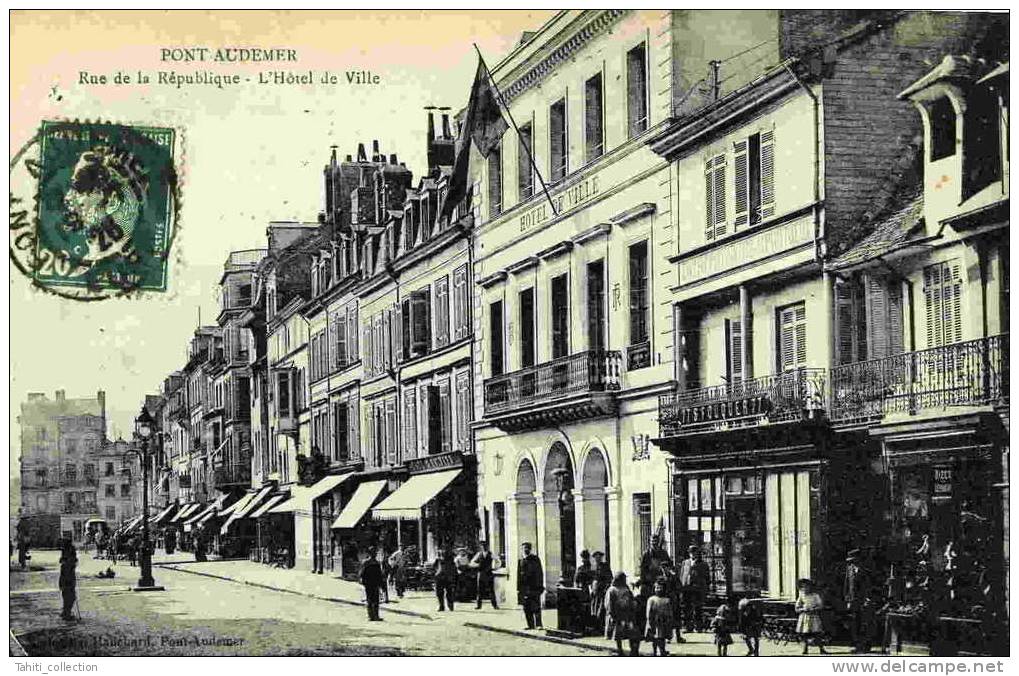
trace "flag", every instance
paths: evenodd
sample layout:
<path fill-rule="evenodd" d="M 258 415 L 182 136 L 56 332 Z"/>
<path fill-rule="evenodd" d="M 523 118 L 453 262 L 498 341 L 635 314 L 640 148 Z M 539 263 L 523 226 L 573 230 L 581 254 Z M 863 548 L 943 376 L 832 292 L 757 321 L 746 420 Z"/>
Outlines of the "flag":
<path fill-rule="evenodd" d="M 487 157 L 500 141 L 508 126 L 502 114 L 488 69 L 479 54 L 479 61 L 459 140 L 452 174 L 449 180 L 448 189 L 441 210 L 441 216 L 448 216 L 467 194 L 467 190 L 470 146 L 473 141 L 482 156 Z"/>

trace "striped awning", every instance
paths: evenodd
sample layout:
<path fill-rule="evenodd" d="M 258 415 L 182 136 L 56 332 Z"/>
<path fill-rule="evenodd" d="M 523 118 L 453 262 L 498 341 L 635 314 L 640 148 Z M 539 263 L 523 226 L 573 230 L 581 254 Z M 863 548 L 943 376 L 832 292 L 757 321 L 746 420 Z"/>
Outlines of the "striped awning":
<path fill-rule="evenodd" d="M 374 518 L 386 520 L 399 518 L 414 519 L 420 519 L 422 508 L 440 492 L 448 486 L 461 473 L 460 469 L 444 471 L 413 476 L 377 506 L 372 509 L 372 514 Z"/>
<path fill-rule="evenodd" d="M 359 485 L 356 491 L 333 523 L 331 528 L 353 528 L 357 525 L 372 506 L 388 482 L 383 480 L 381 481 L 367 482 Z"/>
<path fill-rule="evenodd" d="M 192 514 L 202 506 L 201 503 L 188 503 L 181 508 L 178 512 L 169 522 L 172 523 L 182 523 Z"/>
<path fill-rule="evenodd" d="M 229 494 L 219 495 L 219 497 L 207 505 L 202 510 L 193 512 L 184 524 L 196 525 L 206 522 L 210 516 L 216 515 L 223 507 L 226 501 L 232 498 Z"/>
<path fill-rule="evenodd" d="M 170 515 L 173 511 L 177 509 L 178 505 L 174 504 L 171 504 L 153 518 L 150 522 L 154 525 L 158 525 L 167 520 Z"/>
<path fill-rule="evenodd" d="M 278 505 L 290 496 L 287 494 L 281 494 L 272 496 L 250 514 L 250 518 L 257 519 L 265 514 L 274 507 Z"/>
<path fill-rule="evenodd" d="M 315 499 L 334 489 L 342 483 L 353 477 L 353 473 L 326 476 L 311 486 L 307 487 L 294 487 L 290 499 L 284 503 L 272 509 L 272 513 L 278 513 L 297 512 L 310 514 L 312 510 L 312 504 Z"/>
<path fill-rule="evenodd" d="M 252 492 L 247 494 L 239 500 L 229 517 L 223 524 L 220 530 L 220 534 L 227 534 L 230 526 L 236 521 L 245 518 L 257 507 L 262 503 L 273 490 L 273 485 L 266 485 L 256 492 Z"/>

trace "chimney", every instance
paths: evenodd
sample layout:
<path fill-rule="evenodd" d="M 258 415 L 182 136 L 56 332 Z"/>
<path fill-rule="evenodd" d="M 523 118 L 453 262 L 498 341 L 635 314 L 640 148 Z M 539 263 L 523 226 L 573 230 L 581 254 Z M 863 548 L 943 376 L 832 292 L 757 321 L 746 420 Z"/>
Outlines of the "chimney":
<path fill-rule="evenodd" d="M 450 127 L 449 119 L 449 115 L 443 112 L 442 117 L 442 128 L 443 138 L 451 139 L 453 138 Z"/>
<path fill-rule="evenodd" d="M 359 143 L 357 151 L 357 162 L 366 162 L 367 160 L 365 148 L 363 143 Z"/>
<path fill-rule="evenodd" d="M 345 162 L 347 163 L 351 163 L 352 161 L 352 155 L 348 154 L 345 157 Z"/>
<path fill-rule="evenodd" d="M 372 145 L 373 150 L 372 161 L 376 163 L 380 162 L 379 144 L 378 140 L 373 140 Z"/>
<path fill-rule="evenodd" d="M 435 137 L 435 128 L 433 114 L 430 109 L 428 112 L 428 131 L 427 142 L 431 142 Z"/>
<path fill-rule="evenodd" d="M 337 146 L 332 144 L 331 149 L 331 158 L 330 163 L 333 168 L 337 165 Z"/>
<path fill-rule="evenodd" d="M 65 390 L 57 390 L 55 394 L 56 400 L 58 402 L 63 402 L 65 399 Z"/>
<path fill-rule="evenodd" d="M 390 155 L 389 163 L 393 165 L 397 165 L 398 163 L 397 159 L 397 155 L 398 154 L 394 153 Z"/>

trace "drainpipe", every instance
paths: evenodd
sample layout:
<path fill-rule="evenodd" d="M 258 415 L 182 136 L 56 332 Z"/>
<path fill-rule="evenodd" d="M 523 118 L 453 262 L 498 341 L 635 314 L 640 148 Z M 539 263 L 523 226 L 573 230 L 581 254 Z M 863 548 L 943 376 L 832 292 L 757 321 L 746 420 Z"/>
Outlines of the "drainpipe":
<path fill-rule="evenodd" d="M 784 67 L 796 82 L 811 99 L 813 104 L 813 127 L 815 155 L 814 164 L 814 184 L 815 226 L 814 234 L 815 246 L 815 257 L 819 264 L 823 264 L 824 253 L 822 249 L 824 233 L 825 213 L 821 192 L 821 159 L 823 152 L 820 133 L 820 99 L 791 68 L 789 63 L 784 63 Z"/>

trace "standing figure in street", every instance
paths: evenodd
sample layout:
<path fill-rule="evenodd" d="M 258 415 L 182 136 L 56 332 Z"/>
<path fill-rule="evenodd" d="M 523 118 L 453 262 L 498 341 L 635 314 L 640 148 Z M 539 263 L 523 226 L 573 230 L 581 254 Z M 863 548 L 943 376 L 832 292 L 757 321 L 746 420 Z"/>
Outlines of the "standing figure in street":
<path fill-rule="evenodd" d="M 438 551 L 432 565 L 435 575 L 435 590 L 439 605 L 438 612 L 446 611 L 447 604 L 450 611 L 454 611 L 454 605 L 456 585 L 456 567 L 453 554 L 448 546 L 441 546 Z"/>
<path fill-rule="evenodd" d="M 763 629 L 763 609 L 759 600 L 744 598 L 738 602 L 738 617 L 739 629 L 742 633 L 748 650 L 747 656 L 760 656 L 760 639 Z"/>
<path fill-rule="evenodd" d="M 475 577 L 470 568 L 471 559 L 465 547 L 461 547 L 456 550 L 456 555 L 454 558 L 454 563 L 456 574 L 456 580 L 455 597 L 456 601 L 464 602 L 472 600 L 476 597 L 476 590 L 472 590 L 471 587 L 475 581 Z"/>
<path fill-rule="evenodd" d="M 588 550 L 584 549 L 579 553 L 580 561 L 574 576 L 574 587 L 590 593 L 592 583 L 594 579 L 594 571 L 591 561 L 591 556 Z"/>
<path fill-rule="evenodd" d="M 869 574 L 860 564 L 860 549 L 854 549 L 847 554 L 843 588 L 843 599 L 848 615 L 850 635 L 854 653 L 866 652 L 868 647 L 863 644 L 869 643 L 869 639 L 865 635 L 862 614 L 864 601 L 870 593 L 869 584 Z"/>
<path fill-rule="evenodd" d="M 606 595 L 612 583 L 613 577 L 611 569 L 608 563 L 604 561 L 604 553 L 600 551 L 595 551 L 592 556 L 594 560 L 594 568 L 591 592 L 590 612 L 593 626 L 600 632 L 604 630 L 605 624 L 605 601 Z"/>
<path fill-rule="evenodd" d="M 389 566 L 389 558 L 386 553 L 384 547 L 380 547 L 377 551 L 376 557 L 381 569 L 383 578 L 383 583 L 381 587 L 384 603 L 390 603 L 389 588 L 389 582 L 391 574 L 391 570 Z"/>
<path fill-rule="evenodd" d="M 725 602 L 717 608 L 716 613 L 711 622 L 710 627 L 714 635 L 714 641 L 716 645 L 718 656 L 727 656 L 727 650 L 729 645 L 733 642 L 731 637 L 732 629 L 731 609 Z"/>
<path fill-rule="evenodd" d="M 66 538 L 61 541 L 61 555 L 59 560 L 60 570 L 58 584 L 62 596 L 63 606 L 61 614 L 61 619 L 69 621 L 74 619 L 72 612 L 76 599 L 76 568 L 78 560 L 75 550 L 70 540 Z"/>
<path fill-rule="evenodd" d="M 703 626 L 703 607 L 710 585 L 710 571 L 706 562 L 701 559 L 700 547 L 692 544 L 688 549 L 688 558 L 684 560 L 680 568 L 680 582 L 683 592 L 687 631 L 701 631 Z"/>
<path fill-rule="evenodd" d="M 660 535 L 654 535 L 651 540 L 650 548 L 642 554 L 640 566 L 640 577 L 638 584 L 642 596 L 648 598 L 652 595 L 655 583 L 663 574 L 664 565 L 672 566 L 672 559 L 662 546 Z"/>
<path fill-rule="evenodd" d="M 469 566 L 477 572 L 477 594 L 476 609 L 481 609 L 483 600 L 490 597 L 493 609 L 498 608 L 494 587 L 493 556 L 486 541 L 480 541 L 479 550 L 474 556 Z"/>
<path fill-rule="evenodd" d="M 29 539 L 27 535 L 23 534 L 19 534 L 17 543 L 18 557 L 18 561 L 20 569 L 25 569 L 30 556 L 29 555 Z"/>
<path fill-rule="evenodd" d="M 606 637 L 616 641 L 617 655 L 624 656 L 623 643 L 624 639 L 629 642 L 631 656 L 639 656 L 639 640 L 635 620 L 637 601 L 627 585 L 625 573 L 619 572 L 615 576 L 610 587 L 605 596 L 606 622 L 605 629 Z"/>
<path fill-rule="evenodd" d="M 194 549 L 195 559 L 198 562 L 203 562 L 207 561 L 207 546 L 205 537 L 201 532 L 195 535 Z"/>
<path fill-rule="evenodd" d="M 519 560 L 517 568 L 517 592 L 520 597 L 527 625 L 526 629 L 542 628 L 541 596 L 544 591 L 544 575 L 542 565 L 538 556 L 532 553 L 532 544 L 526 541 L 522 546 L 523 557 Z"/>
<path fill-rule="evenodd" d="M 809 644 L 812 640 L 818 648 L 820 654 L 827 654 L 823 642 L 823 627 L 821 612 L 824 606 L 823 599 L 817 591 L 812 581 L 808 579 L 801 579 L 798 583 L 799 592 L 795 604 L 795 609 L 798 614 L 796 630 L 804 644 L 802 654 L 807 656 Z"/>
<path fill-rule="evenodd" d="M 130 566 L 134 567 L 137 565 L 137 561 L 139 550 L 139 541 L 136 535 L 130 538 L 127 544 L 128 551 L 127 552 Z"/>
<path fill-rule="evenodd" d="M 666 642 L 671 638 L 675 622 L 672 602 L 667 592 L 665 580 L 660 579 L 655 583 L 654 594 L 647 602 L 646 611 L 646 638 L 652 643 L 653 655 L 658 656 L 667 656 Z"/>
<path fill-rule="evenodd" d="M 362 564 L 360 572 L 360 580 L 365 592 L 366 604 L 369 621 L 381 621 L 379 605 L 380 605 L 380 591 L 386 584 L 382 569 L 377 557 L 377 549 L 373 546 L 367 550 L 367 557 Z"/>
<path fill-rule="evenodd" d="M 176 530 L 173 528 L 167 528 L 164 538 L 165 550 L 166 554 L 173 554 L 176 548 Z"/>
<path fill-rule="evenodd" d="M 390 577 L 396 592 L 398 598 L 402 599 L 404 594 L 406 582 L 405 557 L 401 546 L 398 545 L 396 549 L 389 555 L 388 562 L 390 573 Z"/>

